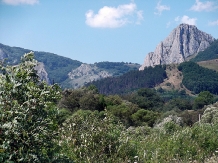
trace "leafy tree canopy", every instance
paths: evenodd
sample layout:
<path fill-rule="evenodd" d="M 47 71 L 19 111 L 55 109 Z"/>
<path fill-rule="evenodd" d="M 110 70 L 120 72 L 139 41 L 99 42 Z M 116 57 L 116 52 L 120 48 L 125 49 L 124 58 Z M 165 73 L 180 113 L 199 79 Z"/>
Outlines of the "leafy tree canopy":
<path fill-rule="evenodd" d="M 0 162 L 51 162 L 57 159 L 57 155 L 58 147 L 54 141 L 57 137 L 58 121 L 57 122 L 58 114 L 58 109 L 55 105 L 60 97 L 59 87 L 56 85 L 49 86 L 43 82 L 40 81 L 34 68 L 37 63 L 33 58 L 35 54 L 31 53 L 26 54 L 22 57 L 20 65 L 13 66 L 1 67 L 2 74 L 0 74 L 0 120 Z"/>

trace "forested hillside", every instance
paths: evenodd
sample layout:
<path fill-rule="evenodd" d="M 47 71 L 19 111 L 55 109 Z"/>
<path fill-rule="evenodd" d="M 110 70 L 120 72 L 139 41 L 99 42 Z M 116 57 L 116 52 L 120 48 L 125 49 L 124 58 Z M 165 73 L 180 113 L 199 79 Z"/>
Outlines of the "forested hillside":
<path fill-rule="evenodd" d="M 161 66 L 149 67 L 146 68 L 142 71 L 137 71 L 139 70 L 131 71 L 121 76 L 117 77 L 111 77 L 103 79 L 99 81 L 95 81 L 88 84 L 89 85 L 95 85 L 98 89 L 100 93 L 105 94 L 121 94 L 129 92 L 136 90 L 140 88 L 144 88 L 144 87 L 148 88 L 152 88 L 158 84 L 162 83 L 163 81 L 167 76 L 166 77 L 165 66 Z"/>
<path fill-rule="evenodd" d="M 202 91 L 208 91 L 214 94 L 217 94 L 218 92 L 218 74 L 216 71 L 199 66 L 197 63 L 191 62 L 184 62 L 179 65 L 178 68 L 183 74 L 183 78 L 182 82 L 185 87 L 197 94 L 201 92 Z"/>
<path fill-rule="evenodd" d="M 44 52 L 36 52 L 38 51 L 34 52 L 35 58 L 37 61 L 42 62 L 44 63 L 48 76 L 51 81 L 51 82 L 60 83 L 64 81 L 68 78 L 68 75 L 67 75 L 71 70 L 76 68 L 80 66 L 83 63 L 76 60 L 74 60 L 61 56 L 52 53 Z M 1 44 L 0 43 L 0 48 L 2 52 L 6 59 L 6 64 L 15 65 L 19 63 L 20 61 L 20 57 L 24 54 L 30 52 L 31 50 L 21 48 L 17 47 L 12 47 Z"/>
<path fill-rule="evenodd" d="M 95 63 L 96 66 L 101 69 L 104 70 L 108 71 L 108 72 L 113 74 L 114 76 L 118 76 L 123 74 L 129 71 L 134 70 L 139 70 L 137 69 L 141 66 L 140 65 L 136 63 L 114 62 L 110 62 L 104 61 L 106 62 L 99 62 Z"/>

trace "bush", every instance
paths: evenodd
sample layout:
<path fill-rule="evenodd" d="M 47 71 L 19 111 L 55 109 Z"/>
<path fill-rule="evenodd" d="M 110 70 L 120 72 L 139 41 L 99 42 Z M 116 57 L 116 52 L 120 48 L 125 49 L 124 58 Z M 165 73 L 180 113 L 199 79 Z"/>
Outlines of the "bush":
<path fill-rule="evenodd" d="M 89 110 L 80 110 L 73 114 L 71 118 L 67 119 L 60 130 L 61 136 L 60 143 L 62 147 L 62 153 L 67 154 L 67 156 L 71 158 L 77 162 L 117 162 L 125 162 L 130 159 L 134 159 L 136 152 L 134 143 L 129 142 L 123 131 L 125 130 L 124 126 L 115 120 L 112 115 L 106 111 L 104 114 L 104 118 L 97 110 L 93 112 Z"/>

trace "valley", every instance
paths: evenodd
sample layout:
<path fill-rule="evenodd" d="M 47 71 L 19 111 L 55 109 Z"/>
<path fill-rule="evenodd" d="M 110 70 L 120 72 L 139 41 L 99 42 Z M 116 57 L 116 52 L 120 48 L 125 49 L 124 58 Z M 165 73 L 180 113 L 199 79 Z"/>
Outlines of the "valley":
<path fill-rule="evenodd" d="M 110 162 L 118 163 L 123 162 L 204 162 L 209 163 L 218 161 L 217 151 L 218 147 L 218 95 L 218 64 L 217 51 L 218 43 L 216 39 L 191 25 L 181 24 L 173 30 L 167 38 L 156 46 L 155 51 L 147 54 L 143 65 L 127 62 L 97 62 L 93 64 L 89 64 L 47 52 L 31 52 L 27 49 L 0 44 L 1 71 L 0 76 L 0 116 L 1 120 L 0 129 L 0 160 L 4 162 L 12 161 L 17 162 Z"/>

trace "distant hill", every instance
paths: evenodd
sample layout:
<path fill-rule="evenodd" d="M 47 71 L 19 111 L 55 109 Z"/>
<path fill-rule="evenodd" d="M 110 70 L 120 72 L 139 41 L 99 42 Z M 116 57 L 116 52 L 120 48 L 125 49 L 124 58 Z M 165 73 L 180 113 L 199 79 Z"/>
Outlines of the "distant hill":
<path fill-rule="evenodd" d="M 46 52 L 42 52 L 34 51 L 35 59 L 40 62 L 43 62 L 45 66 L 45 68 L 48 74 L 48 78 L 50 79 L 50 82 L 62 83 L 64 81 L 68 78 L 68 75 L 67 75 L 71 70 L 76 68 L 80 66 L 82 63 L 82 62 L 61 56 L 60 56 L 56 54 Z M 33 50 L 30 50 L 18 47 L 12 47 L 1 44 L 0 45 L 0 59 L 6 59 L 6 64 L 14 65 L 20 62 L 20 58 L 26 53 L 27 53 Z"/>
<path fill-rule="evenodd" d="M 119 76 L 132 70 L 138 70 L 138 69 L 140 65 L 138 64 L 127 63 L 121 62 L 98 62 L 100 63 L 88 64 L 82 64 L 77 68 L 68 73 L 68 79 L 62 83 L 62 86 L 65 88 L 79 88 L 90 82 L 100 80 L 109 77 Z"/>
<path fill-rule="evenodd" d="M 38 61 L 44 63 L 38 67 L 45 69 L 48 75 L 48 79 L 45 80 L 50 82 L 50 83 L 54 82 L 59 84 L 63 88 L 78 88 L 91 81 L 96 80 L 110 76 L 118 76 L 123 74 L 131 70 L 136 70 L 141 66 L 136 63 L 114 62 L 100 62 L 92 64 L 85 64 L 79 61 L 75 60 L 55 54 L 51 53 L 45 52 L 34 51 L 35 59 Z M 6 59 L 4 64 L 14 65 L 20 63 L 20 57 L 27 53 L 33 50 L 30 50 L 18 47 L 11 47 L 0 43 L 0 60 Z M 109 75 L 103 75 L 107 73 Z"/>

